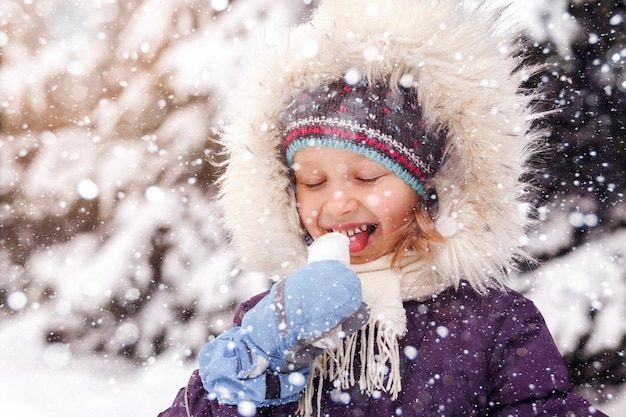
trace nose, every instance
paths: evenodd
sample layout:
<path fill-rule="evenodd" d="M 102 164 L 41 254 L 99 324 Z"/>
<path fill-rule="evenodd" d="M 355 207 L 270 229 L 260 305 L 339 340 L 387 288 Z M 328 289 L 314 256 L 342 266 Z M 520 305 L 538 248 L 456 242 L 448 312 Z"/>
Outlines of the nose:
<path fill-rule="evenodd" d="M 344 216 L 355 212 L 359 206 L 358 199 L 350 192 L 349 187 L 344 186 L 340 187 L 336 187 L 330 190 L 323 208 L 327 215 L 338 217 Z"/>

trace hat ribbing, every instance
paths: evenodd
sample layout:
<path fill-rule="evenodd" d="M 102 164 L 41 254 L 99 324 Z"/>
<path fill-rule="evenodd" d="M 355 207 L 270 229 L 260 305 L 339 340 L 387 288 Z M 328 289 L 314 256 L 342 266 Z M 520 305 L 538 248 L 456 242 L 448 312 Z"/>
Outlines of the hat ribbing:
<path fill-rule="evenodd" d="M 442 132 L 427 132 L 422 119 L 422 113 L 415 94 L 402 87 L 394 89 L 381 85 L 370 85 L 364 82 L 352 86 L 340 81 L 311 90 L 301 91 L 286 109 L 282 119 L 285 127 L 282 146 L 287 162 L 292 167 L 295 153 L 305 148 L 319 146 L 336 148 L 361 154 L 383 165 L 404 181 L 421 196 L 427 196 L 426 182 L 436 174 L 441 163 L 446 134 Z"/>

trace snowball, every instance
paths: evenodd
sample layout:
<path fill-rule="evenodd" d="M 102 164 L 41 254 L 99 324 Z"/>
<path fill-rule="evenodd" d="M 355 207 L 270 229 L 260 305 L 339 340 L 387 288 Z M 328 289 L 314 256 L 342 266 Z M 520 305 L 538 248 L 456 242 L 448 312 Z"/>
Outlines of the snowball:
<path fill-rule="evenodd" d="M 338 260 L 346 265 L 350 264 L 349 242 L 349 238 L 344 234 L 333 232 L 324 235 L 318 238 L 310 245 L 309 249 L 308 262 L 310 263 L 315 261 L 328 260 Z"/>

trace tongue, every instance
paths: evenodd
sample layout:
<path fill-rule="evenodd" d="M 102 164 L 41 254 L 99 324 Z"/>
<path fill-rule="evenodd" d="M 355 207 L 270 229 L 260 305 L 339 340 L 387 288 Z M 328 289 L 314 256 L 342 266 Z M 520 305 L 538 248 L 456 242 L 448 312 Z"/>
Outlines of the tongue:
<path fill-rule="evenodd" d="M 358 252 L 364 249 L 368 242 L 369 233 L 365 232 L 361 232 L 349 237 L 350 244 L 349 247 L 350 253 Z"/>

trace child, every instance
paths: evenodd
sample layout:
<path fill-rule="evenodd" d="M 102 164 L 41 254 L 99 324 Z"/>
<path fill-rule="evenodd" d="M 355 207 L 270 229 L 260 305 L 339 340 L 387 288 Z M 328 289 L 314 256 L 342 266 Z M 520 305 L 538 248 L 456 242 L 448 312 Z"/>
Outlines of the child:
<path fill-rule="evenodd" d="M 520 209 L 527 191 L 522 179 L 541 133 L 531 129 L 533 94 L 520 95 L 520 83 L 529 75 L 498 11 L 453 0 L 387 1 L 323 0 L 311 21 L 292 30 L 286 38 L 255 63 L 238 105 L 240 113 L 223 137 L 229 163 L 221 182 L 220 204 L 245 268 L 283 276 L 269 291 L 242 304 L 235 317 L 235 327 L 206 344 L 199 356 L 200 366 L 163 416 L 313 415 L 334 416 L 604 416 L 572 390 L 564 364 L 539 312 L 530 301 L 502 284 L 513 262 L 526 257 L 519 245 L 529 218 Z M 307 245 L 338 233 L 348 237 L 350 268 L 336 260 L 317 260 L 305 266 Z"/>

